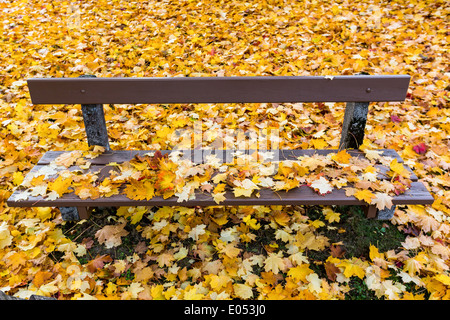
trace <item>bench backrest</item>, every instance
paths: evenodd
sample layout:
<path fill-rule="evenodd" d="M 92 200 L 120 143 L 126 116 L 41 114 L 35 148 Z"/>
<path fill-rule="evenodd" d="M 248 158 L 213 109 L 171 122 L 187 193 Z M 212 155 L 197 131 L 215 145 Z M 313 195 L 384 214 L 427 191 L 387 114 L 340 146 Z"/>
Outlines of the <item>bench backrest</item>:
<path fill-rule="evenodd" d="M 33 104 L 93 104 L 178 103 L 268 103 L 297 102 L 368 102 L 401 101 L 405 99 L 410 79 L 409 75 L 383 75 L 379 76 L 363 75 L 354 75 L 350 76 L 269 76 L 247 77 L 217 77 L 129 78 L 35 78 L 27 80 Z"/>
<path fill-rule="evenodd" d="M 410 79 L 409 75 L 386 75 L 382 76 L 355 75 L 351 76 L 270 76 L 248 77 L 202 77 L 192 78 L 186 77 L 160 78 L 97 78 L 93 76 L 83 76 L 76 78 L 36 78 L 27 80 L 33 104 L 81 104 L 86 132 L 89 145 L 101 145 L 110 151 L 109 142 L 102 104 L 132 104 L 143 103 L 158 104 L 181 103 L 262 103 L 303 102 L 347 102 L 342 129 L 340 148 L 358 148 L 363 142 L 369 102 L 401 101 L 405 99 Z"/>

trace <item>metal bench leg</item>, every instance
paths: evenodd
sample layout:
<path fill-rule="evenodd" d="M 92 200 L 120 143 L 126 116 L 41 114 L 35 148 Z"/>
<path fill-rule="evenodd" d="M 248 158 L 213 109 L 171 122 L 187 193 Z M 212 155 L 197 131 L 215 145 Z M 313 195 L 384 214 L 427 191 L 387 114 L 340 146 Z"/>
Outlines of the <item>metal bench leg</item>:
<path fill-rule="evenodd" d="M 89 218 L 91 209 L 87 207 L 59 207 L 61 214 L 64 221 L 76 221 Z"/>
<path fill-rule="evenodd" d="M 382 210 L 378 210 L 377 220 L 388 220 L 392 219 L 396 208 L 395 204 L 394 206 L 391 207 L 391 209 L 386 208 Z"/>

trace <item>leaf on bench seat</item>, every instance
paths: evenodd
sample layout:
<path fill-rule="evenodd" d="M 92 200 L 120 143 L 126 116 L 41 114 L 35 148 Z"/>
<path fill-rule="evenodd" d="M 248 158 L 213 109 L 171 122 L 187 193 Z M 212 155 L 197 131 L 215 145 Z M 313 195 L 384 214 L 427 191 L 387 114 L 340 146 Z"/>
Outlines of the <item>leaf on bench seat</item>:
<path fill-rule="evenodd" d="M 140 181 L 135 180 L 131 180 L 129 184 L 127 185 L 123 191 L 124 194 L 129 198 L 135 200 L 145 200 L 143 199 L 150 200 L 154 195 L 154 188 L 153 184 L 149 181 L 144 180 Z"/>
<path fill-rule="evenodd" d="M 382 210 L 386 208 L 391 209 L 393 205 L 392 201 L 392 197 L 388 195 L 385 193 L 377 193 L 375 196 L 375 198 L 373 198 L 371 204 L 372 204 L 376 205 L 377 209 Z"/>
<path fill-rule="evenodd" d="M 73 190 L 69 190 L 69 188 L 73 182 L 72 178 L 63 178 L 62 176 L 58 176 L 55 181 L 49 182 L 48 185 L 48 190 L 53 191 L 54 191 L 61 197 L 63 194 L 73 192 Z"/>
<path fill-rule="evenodd" d="M 319 179 L 314 181 L 310 186 L 320 194 L 322 195 L 327 193 L 332 192 L 333 188 L 329 182 L 324 177 L 320 177 Z"/>
<path fill-rule="evenodd" d="M 372 200 L 375 196 L 371 191 L 367 190 L 358 190 L 354 195 L 357 199 L 362 200 L 370 204 L 372 203 Z"/>
<path fill-rule="evenodd" d="M 398 163 L 397 159 L 393 159 L 391 163 L 390 164 L 390 168 L 393 172 L 394 173 L 403 177 L 408 178 L 410 177 L 410 172 L 404 167 L 402 163 Z"/>
<path fill-rule="evenodd" d="M 79 165 L 84 166 L 86 158 L 80 157 L 81 152 L 55 153 L 56 157 L 48 158 L 46 165 L 38 165 L 24 178 L 16 193 L 11 198 L 11 202 L 23 201 L 31 197 L 37 201 L 55 201 L 65 197 L 72 203 L 74 201 L 121 196 L 122 201 L 150 201 L 156 197 L 167 199 L 174 197 L 178 203 L 184 204 L 201 196 L 200 202 L 207 200 L 219 204 L 229 199 L 249 198 L 255 201 L 263 191 L 271 190 L 282 200 L 276 191 L 285 192 L 307 186 L 321 197 L 345 187 L 345 195 L 382 208 L 391 206 L 389 198 L 406 192 L 412 184 L 408 177 L 410 173 L 402 163 L 398 161 L 394 154 L 388 153 L 389 157 L 371 155 L 375 160 L 369 160 L 359 151 L 305 150 L 301 153 L 289 152 L 288 158 L 272 162 L 264 162 L 262 157 L 235 152 L 237 159 L 226 164 L 202 162 L 193 163 L 189 158 L 169 156 L 168 152 L 142 153 L 134 152 L 131 157 L 126 153 L 119 151 L 98 156 L 89 168 L 82 170 Z M 107 162 L 101 158 L 113 160 L 113 162 Z M 129 157 L 125 160 L 119 161 L 124 156 Z M 66 169 L 69 163 L 74 164 Z M 212 155 L 206 154 L 210 160 Z M 365 154 L 371 154 L 366 149 Z"/>
<path fill-rule="evenodd" d="M 63 153 L 60 156 L 54 160 L 54 163 L 59 166 L 63 166 L 67 168 L 68 168 L 76 163 L 75 162 L 82 157 L 82 155 L 81 151 L 71 151 L 73 152 Z"/>

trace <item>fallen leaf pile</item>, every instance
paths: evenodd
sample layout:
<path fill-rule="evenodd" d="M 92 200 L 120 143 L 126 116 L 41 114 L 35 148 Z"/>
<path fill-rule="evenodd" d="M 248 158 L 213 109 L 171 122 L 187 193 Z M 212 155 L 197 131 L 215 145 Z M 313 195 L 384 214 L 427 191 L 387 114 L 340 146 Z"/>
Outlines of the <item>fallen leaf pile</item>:
<path fill-rule="evenodd" d="M 444 1 L 395 2 L 263 1 L 148 1 L 144 2 L 118 1 L 29 2 L 29 1 L 1 2 L 0 103 L 0 290 L 25 299 L 35 294 L 65 299 L 341 299 L 352 296 L 355 283 L 378 299 L 450 299 L 450 177 L 449 40 L 448 27 L 449 5 Z M 89 172 L 89 159 L 98 153 L 88 148 L 80 105 L 32 105 L 25 80 L 34 77 L 76 77 L 85 73 L 103 77 L 318 75 L 322 76 L 351 75 L 361 72 L 372 74 L 409 74 L 412 78 L 405 103 L 371 103 L 363 146 L 367 163 L 351 163 L 344 150 L 329 157 L 309 157 L 280 162 L 275 172 L 271 172 L 270 162 L 258 163 L 257 168 L 244 168 L 246 164 L 232 163 L 222 173 L 213 158 L 205 165 L 185 165 L 180 160 L 150 155 L 113 166 L 113 174 L 101 181 L 92 169 L 90 174 L 75 172 L 56 175 L 72 165 Z M 253 104 L 103 105 L 112 150 L 165 150 L 192 142 L 184 136 L 201 120 L 204 148 L 212 148 L 217 140 L 231 149 L 241 149 L 239 135 L 255 131 L 271 137 L 272 145 L 285 149 L 338 149 L 345 103 Z M 397 206 L 392 221 L 379 224 L 377 240 L 367 246 L 362 254 L 352 255 L 346 241 L 331 240 L 329 234 L 345 237 L 352 213 L 335 206 L 316 208 L 314 214 L 299 206 L 261 206 L 188 208 L 181 205 L 196 190 L 210 194 L 219 205 L 226 189 L 241 197 L 257 194 L 262 187 L 288 191 L 304 183 L 322 195 L 339 186 L 357 198 L 384 207 L 390 207 L 390 197 L 407 189 L 409 176 L 402 163 L 390 159 L 382 164 L 390 170 L 384 186 L 373 180 L 379 173 L 376 149 L 394 149 L 434 196 L 432 206 Z M 63 222 L 58 208 L 10 208 L 5 201 L 21 184 L 32 195 L 56 199 L 72 193 L 81 198 L 110 197 L 119 192 L 136 199 L 150 199 L 155 195 L 179 197 L 180 207 L 120 207 L 112 214 L 107 209 L 95 212 L 90 220 L 72 224 Z M 45 151 L 71 151 L 29 179 L 24 179 Z M 397 247 L 381 251 L 385 229 L 397 229 L 402 236 Z M 245 145 L 252 146 L 251 134 Z"/>

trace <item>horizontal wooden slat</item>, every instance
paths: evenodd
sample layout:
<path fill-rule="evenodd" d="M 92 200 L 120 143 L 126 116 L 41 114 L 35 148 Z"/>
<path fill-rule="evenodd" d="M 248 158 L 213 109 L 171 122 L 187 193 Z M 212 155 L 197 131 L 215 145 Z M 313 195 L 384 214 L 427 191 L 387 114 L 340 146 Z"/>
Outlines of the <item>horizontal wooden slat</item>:
<path fill-rule="evenodd" d="M 153 153 L 158 150 L 112 150 L 104 153 L 93 159 L 87 159 L 93 164 L 99 165 L 114 162 L 120 163 L 131 160 L 137 155 L 143 156 L 148 153 Z M 256 150 L 228 150 L 206 149 L 199 149 L 197 150 L 159 150 L 163 154 L 169 153 L 177 151 L 191 155 L 191 160 L 200 163 L 205 162 L 208 155 L 217 154 L 218 157 L 227 161 L 232 159 L 233 153 L 238 152 L 245 154 L 252 154 Z M 269 150 L 259 150 L 259 152 L 273 152 L 275 159 L 278 155 L 279 160 L 294 160 L 300 156 L 311 156 L 315 154 L 322 155 L 326 155 L 330 153 L 336 153 L 340 150 L 332 149 L 297 149 L 293 150 L 287 149 L 273 149 Z M 71 151 L 47 151 L 36 164 L 40 165 L 44 165 L 48 164 L 62 154 Z M 396 158 L 398 162 L 403 162 L 402 159 L 394 149 L 380 149 L 379 151 L 381 156 L 387 157 Z M 355 157 L 364 157 L 364 152 L 357 150 L 347 150 L 348 153 Z"/>
<path fill-rule="evenodd" d="M 160 197 L 156 197 L 149 201 L 137 201 L 128 199 L 123 194 L 108 198 L 80 200 L 74 193 L 64 195 L 63 198 L 52 201 L 45 200 L 40 197 L 30 197 L 25 201 L 14 201 L 17 195 L 25 191 L 16 190 L 7 202 L 8 206 L 18 206 L 22 207 L 33 206 L 100 206 L 167 205 L 181 205 L 185 206 L 216 205 L 210 195 L 197 192 L 197 199 L 188 202 L 178 203 L 175 197 L 164 200 Z M 347 197 L 342 189 L 336 189 L 330 194 L 321 196 L 306 187 L 301 187 L 287 192 L 282 191 L 276 192 L 269 190 L 261 190 L 259 198 L 253 197 L 249 198 L 245 197 L 235 198 L 231 192 L 227 193 L 224 205 L 246 205 L 299 204 L 320 204 L 365 205 L 354 197 Z M 92 163 L 91 167 L 83 172 L 91 172 L 101 170 L 99 177 L 100 181 L 109 175 L 109 171 L 115 168 L 107 165 L 112 162 L 121 163 L 131 160 L 136 154 L 143 155 L 155 150 L 147 150 L 145 151 L 111 151 L 103 154 L 94 159 L 89 159 Z M 405 166 L 412 174 L 411 178 L 413 181 L 411 189 L 404 194 L 395 198 L 394 204 L 429 204 L 433 202 L 433 198 L 422 183 L 418 182 L 412 170 Z M 334 149 L 322 150 L 306 149 L 308 150 L 267 150 L 273 152 L 278 152 L 279 160 L 294 160 L 300 156 L 317 154 L 324 155 L 339 151 Z M 64 152 L 58 151 L 50 151 L 45 154 L 34 168 L 30 172 L 34 172 L 47 165 Z M 195 150 L 198 162 L 205 162 L 207 155 L 219 150 Z M 399 162 L 403 162 L 400 156 L 392 149 L 382 149 L 381 155 L 396 158 Z M 387 179 L 386 172 L 390 169 L 378 164 L 379 174 L 378 179 Z M 357 150 L 347 150 L 354 157 L 364 157 L 364 153 Z M 227 150 L 230 156 L 235 150 Z M 163 149 L 163 154 L 172 152 Z M 71 171 L 79 168 L 71 167 Z M 248 150 L 252 154 L 255 150 Z"/>
<path fill-rule="evenodd" d="M 111 206 L 109 207 L 128 206 L 212 206 L 217 205 L 209 194 L 198 192 L 196 194 L 196 199 L 183 202 L 177 202 L 178 197 L 172 197 L 167 199 L 157 196 L 148 201 L 146 200 L 132 200 L 121 194 L 108 198 L 104 198 L 80 200 L 74 193 L 66 194 L 61 198 L 51 201 L 42 200 L 42 197 L 30 197 L 26 200 L 20 201 L 14 201 L 15 196 L 20 192 L 16 191 L 7 202 L 8 206 L 13 207 L 68 207 L 77 206 L 98 207 Z M 286 192 L 282 191 L 275 192 L 268 189 L 260 190 L 260 197 L 241 197 L 235 198 L 231 190 L 225 193 L 226 200 L 219 204 L 229 206 L 252 205 L 368 205 L 363 201 L 361 201 L 352 196 L 347 198 L 344 189 L 335 189 L 332 193 L 321 196 L 306 186 L 303 186 Z M 410 189 L 403 194 L 393 198 L 393 204 L 398 205 L 405 204 L 432 204 L 434 200 L 423 184 L 420 182 L 413 182 Z"/>
<path fill-rule="evenodd" d="M 105 165 L 112 162 L 121 163 L 132 160 L 137 155 L 143 156 L 148 153 L 156 152 L 156 150 L 144 150 L 126 151 L 123 150 L 119 151 L 109 151 L 93 159 L 87 159 L 94 165 Z M 314 149 L 294 150 L 282 149 L 280 150 L 266 150 L 274 153 L 274 158 L 268 161 L 281 160 L 296 160 L 298 156 L 326 155 L 330 153 L 336 153 L 340 150 L 328 149 Z M 207 163 L 207 156 L 218 152 L 217 157 L 224 162 L 230 162 L 233 158 L 233 154 L 237 150 L 213 150 L 202 149 L 198 150 L 181 150 L 181 152 L 190 155 L 190 159 L 196 163 Z M 49 151 L 39 160 L 38 165 L 48 165 L 65 151 Z M 402 158 L 392 149 L 381 149 L 381 155 L 387 157 L 396 158 L 399 162 L 403 162 Z M 380 172 L 378 179 L 387 179 L 386 173 L 390 170 L 384 166 L 376 165 Z M 354 157 L 364 157 L 364 153 L 358 150 L 348 150 L 346 151 Z M 411 181 L 417 181 L 417 177 L 411 169 L 405 165 L 405 167 L 411 174 Z M 256 150 L 238 150 L 242 153 L 252 154 Z M 171 153 L 171 150 L 161 150 L 161 154 Z"/>
<path fill-rule="evenodd" d="M 84 174 L 89 173 L 96 173 L 98 176 L 98 181 L 101 182 L 106 178 L 110 176 L 110 171 L 118 171 L 117 167 L 105 165 L 91 165 L 89 169 L 82 170 L 77 166 L 73 166 L 67 169 L 70 171 L 79 171 Z M 388 170 L 386 167 L 379 165 L 378 168 L 379 172 L 377 178 L 377 179 L 381 180 L 390 179 L 386 174 Z M 37 171 L 45 166 L 36 165 L 29 173 L 29 174 L 37 172 Z M 47 176 L 47 179 L 57 178 L 58 174 L 56 174 L 51 176 Z M 415 175 L 411 177 L 412 182 L 417 181 L 417 177 Z M 211 180 L 215 176 L 218 172 L 212 174 Z"/>
<path fill-rule="evenodd" d="M 409 75 L 355 75 L 353 76 L 268 76 L 246 77 L 176 77 L 124 78 L 36 78 L 28 79 L 28 84 L 33 104 L 115 104 L 152 103 L 264 103 L 285 102 L 365 102 L 388 101 L 401 101 L 405 99 L 410 79 Z"/>

